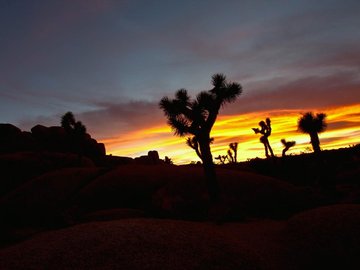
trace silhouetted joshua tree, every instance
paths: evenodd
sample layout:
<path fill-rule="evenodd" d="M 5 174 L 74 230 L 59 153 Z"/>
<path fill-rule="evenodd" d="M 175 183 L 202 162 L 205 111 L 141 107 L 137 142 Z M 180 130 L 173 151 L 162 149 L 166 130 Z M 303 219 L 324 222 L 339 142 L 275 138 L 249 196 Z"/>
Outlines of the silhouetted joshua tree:
<path fill-rule="evenodd" d="M 198 157 L 202 160 L 202 157 L 200 151 L 198 142 L 196 136 L 192 136 L 194 137 L 188 137 L 186 140 L 186 144 L 193 149 L 194 149 Z"/>
<path fill-rule="evenodd" d="M 232 164 L 233 163 L 237 163 L 237 157 L 238 143 L 236 142 L 232 143 L 230 143 L 229 146 L 228 155 L 230 156 Z M 233 151 L 233 155 L 232 153 Z"/>
<path fill-rule="evenodd" d="M 209 195 L 212 202 L 216 201 L 219 196 L 219 188 L 210 147 L 211 140 L 210 133 L 221 107 L 227 103 L 234 102 L 238 96 L 243 92 L 240 83 L 228 82 L 224 74 L 216 74 L 212 76 L 212 81 L 213 89 L 200 92 L 194 100 L 191 100 L 186 89 L 179 89 L 175 94 L 175 98 L 170 100 L 167 96 L 162 98 L 159 105 L 168 119 L 168 123 L 174 131 L 175 135 L 181 136 L 192 135 L 193 137 L 187 140 L 188 144 L 195 150 L 202 161 L 205 174 L 207 181 Z"/>
<path fill-rule="evenodd" d="M 281 143 L 283 144 L 284 148 L 282 152 L 282 156 L 284 157 L 285 156 L 287 151 L 292 147 L 295 146 L 296 142 L 294 141 L 286 141 L 285 139 L 281 139 Z"/>
<path fill-rule="evenodd" d="M 172 159 L 167 156 L 165 156 L 164 161 L 165 164 L 169 164 L 172 165 L 173 163 Z"/>
<path fill-rule="evenodd" d="M 86 129 L 85 125 L 83 125 L 81 121 L 76 121 L 74 116 L 72 112 L 66 112 L 61 118 L 61 125 L 65 130 L 66 132 L 70 137 L 74 144 L 75 151 L 79 154 L 79 158 L 81 161 L 81 155 L 82 157 L 84 139 L 86 134 Z"/>
<path fill-rule="evenodd" d="M 66 112 L 61 118 L 61 125 L 65 130 L 68 134 L 73 134 L 76 136 L 81 136 L 86 134 L 86 128 L 82 123 L 81 121 L 76 121 L 74 116 L 72 112 Z"/>
<path fill-rule="evenodd" d="M 325 121 L 327 115 L 323 113 L 319 113 L 315 115 L 311 112 L 306 112 L 308 113 L 303 114 L 303 116 L 299 118 L 298 123 L 298 130 L 304 133 L 308 133 L 310 135 L 311 141 L 310 141 L 314 152 L 317 153 L 321 151 L 320 146 L 320 142 L 318 134 L 326 130 L 327 124 Z"/>
<path fill-rule="evenodd" d="M 86 134 L 86 129 L 85 125 L 83 125 L 81 121 L 77 121 L 74 126 L 74 130 L 73 130 L 75 135 L 80 136 L 82 136 Z"/>
<path fill-rule="evenodd" d="M 265 154 L 267 158 L 271 156 L 272 157 L 274 157 L 274 155 L 268 139 L 268 138 L 271 134 L 272 129 L 271 126 L 271 122 L 270 118 L 266 118 L 266 121 L 260 121 L 259 123 L 260 129 L 258 128 L 252 128 L 256 135 L 258 133 L 262 134 L 261 138 L 260 136 L 260 142 L 264 144 L 265 150 Z M 269 154 L 270 151 L 270 156 Z"/>
<path fill-rule="evenodd" d="M 61 118 L 61 125 L 65 130 L 68 134 L 72 132 L 76 123 L 75 118 L 72 112 L 66 112 Z"/>
<path fill-rule="evenodd" d="M 217 160 L 219 160 L 220 164 L 225 164 L 225 163 L 228 158 L 228 156 L 224 155 L 220 155 L 214 158 Z"/>
<path fill-rule="evenodd" d="M 188 137 L 186 140 L 186 144 L 193 149 L 194 149 L 198 157 L 202 160 L 201 152 L 200 151 L 199 144 L 197 140 L 196 136 L 192 136 L 194 137 Z M 212 144 L 214 140 L 214 138 L 210 138 L 210 144 Z"/>

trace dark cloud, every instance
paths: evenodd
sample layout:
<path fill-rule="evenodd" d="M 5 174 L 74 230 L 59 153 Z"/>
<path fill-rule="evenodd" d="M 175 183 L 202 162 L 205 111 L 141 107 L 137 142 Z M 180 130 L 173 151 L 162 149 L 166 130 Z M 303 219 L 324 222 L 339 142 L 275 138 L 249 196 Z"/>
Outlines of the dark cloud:
<path fill-rule="evenodd" d="M 217 72 L 224 72 L 230 79 L 242 83 L 245 91 L 237 102 L 226 106 L 220 114 L 233 114 L 271 110 L 304 109 L 360 103 L 359 62 L 360 19 L 358 12 L 360 5 L 359 1 L 263 1 L 180 1 L 151 1 L 75 0 L 71 1 L 3 1 L 0 5 L 0 21 L 3 26 L 0 32 L 0 59 L 0 95 L 1 121 L 14 121 L 27 128 L 39 122 L 49 125 L 58 124 L 60 115 L 69 110 L 85 123 L 95 136 L 106 137 L 152 125 L 167 122 L 156 102 L 164 95 L 172 96 L 178 88 L 188 88 L 191 95 L 210 87 L 210 76 Z M 32 119 L 23 120 L 25 116 Z"/>
<path fill-rule="evenodd" d="M 334 137 L 336 136 L 329 138 L 321 138 L 322 136 L 321 134 L 319 135 L 321 144 L 334 144 L 338 142 L 342 143 L 348 139 L 346 136 L 338 136 Z"/>
<path fill-rule="evenodd" d="M 279 78 L 250 85 L 249 88 L 244 87 L 244 95 L 238 99 L 238 101 L 224 110 L 225 113 L 230 114 L 271 110 L 299 109 L 302 110 L 333 106 L 338 106 L 360 103 L 360 82 L 358 73 L 354 72 L 341 72 L 323 77 L 317 76 L 306 77 L 283 84 L 282 83 L 286 78 L 283 80 Z"/>
<path fill-rule="evenodd" d="M 332 121 L 331 124 L 328 125 L 327 130 L 328 131 L 335 130 L 339 130 L 347 128 L 356 127 L 360 124 L 355 122 L 344 120 L 346 121 Z M 346 116 L 347 115 L 343 116 L 346 117 Z"/>
<path fill-rule="evenodd" d="M 308 77 L 282 84 L 284 80 L 280 79 L 273 79 L 269 81 L 251 85 L 252 88 L 248 89 L 244 86 L 244 92 L 235 103 L 226 105 L 220 112 L 220 115 L 225 115 L 249 113 L 254 112 L 294 109 L 303 111 L 318 108 L 330 107 L 360 103 L 360 83 L 356 74 L 352 72 L 347 72 L 321 77 L 316 76 Z M 162 112 L 158 106 L 158 102 L 132 101 L 123 102 L 98 102 L 93 104 L 95 109 L 78 113 L 75 113 L 76 117 L 85 123 L 91 133 L 100 138 L 116 136 L 132 131 L 136 131 L 145 128 L 166 124 L 166 119 Z M 33 125 L 40 123 L 51 125 L 58 125 L 61 114 L 51 117 L 43 117 L 21 122 L 21 127 L 29 129 Z M 329 129 L 338 129 L 358 125 L 353 123 L 344 121 L 332 123 Z"/>
<path fill-rule="evenodd" d="M 132 131 L 136 131 L 144 128 L 157 126 L 166 123 L 166 120 L 159 108 L 158 103 L 152 102 L 132 101 L 127 103 L 103 103 L 99 104 L 102 108 L 102 109 L 81 113 L 78 117 L 82 119 L 87 125 L 92 133 L 102 138 L 120 135 Z"/>

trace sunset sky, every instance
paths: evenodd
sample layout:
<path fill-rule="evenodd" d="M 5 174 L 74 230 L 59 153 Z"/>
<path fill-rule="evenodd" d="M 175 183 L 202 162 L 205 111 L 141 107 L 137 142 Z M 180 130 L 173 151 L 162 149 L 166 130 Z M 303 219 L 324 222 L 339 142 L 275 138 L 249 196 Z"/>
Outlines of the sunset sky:
<path fill-rule="evenodd" d="M 186 88 L 192 96 L 211 88 L 210 81 L 213 73 L 224 73 L 230 81 L 240 82 L 244 92 L 236 102 L 223 108 L 212 132 L 215 141 L 212 147 L 214 155 L 225 154 L 230 142 L 239 142 L 239 160 L 264 156 L 263 147 L 251 129 L 267 117 L 271 118 L 274 132 L 269 139 L 276 155 L 282 155 L 280 139 L 295 140 L 297 144 L 289 153 L 307 152 L 310 137 L 297 131 L 297 119 L 306 111 L 323 112 L 327 114 L 328 129 L 319 136 L 323 149 L 346 147 L 360 142 L 360 0 L 277 1 L 148 0 L 0 0 L 0 123 L 12 123 L 26 131 L 36 124 L 59 125 L 61 115 L 70 110 L 87 126 L 88 132 L 99 141 L 105 142 L 108 154 L 133 157 L 145 154 L 150 150 L 158 150 L 161 157 L 169 156 L 178 164 L 198 159 L 192 150 L 185 145 L 185 138 L 174 137 L 157 102 L 164 96 L 172 97 L 177 89 Z"/>

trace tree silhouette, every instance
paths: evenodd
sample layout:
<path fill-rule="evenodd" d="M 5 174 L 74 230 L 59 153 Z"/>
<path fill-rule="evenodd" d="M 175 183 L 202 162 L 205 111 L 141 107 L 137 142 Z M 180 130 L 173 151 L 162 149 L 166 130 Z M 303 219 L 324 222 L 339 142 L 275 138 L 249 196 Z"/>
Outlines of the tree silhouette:
<path fill-rule="evenodd" d="M 225 163 L 228 158 L 228 156 L 226 155 L 220 155 L 214 158 L 217 160 L 219 160 L 220 164 L 225 164 Z"/>
<path fill-rule="evenodd" d="M 284 157 L 285 156 L 287 151 L 292 147 L 295 146 L 296 142 L 294 141 L 286 141 L 285 139 L 281 139 L 281 143 L 283 144 L 284 148 L 282 152 L 282 156 Z"/>
<path fill-rule="evenodd" d="M 76 136 L 81 136 L 86 134 L 86 129 L 85 125 L 83 125 L 81 121 L 76 121 L 73 113 L 71 112 L 66 112 L 61 118 L 61 125 L 65 130 L 68 134 L 73 134 Z"/>
<path fill-rule="evenodd" d="M 167 156 L 165 156 L 164 161 L 165 164 L 169 164 L 172 165 L 173 163 L 172 159 Z"/>
<path fill-rule="evenodd" d="M 311 141 L 310 141 L 314 152 L 317 153 L 321 151 L 320 146 L 320 142 L 318 134 L 326 130 L 327 124 L 325 121 L 327 115 L 323 113 L 319 113 L 315 115 L 311 112 L 307 112 L 300 117 L 298 121 L 298 128 L 300 132 L 306 133 L 310 135 Z"/>
<path fill-rule="evenodd" d="M 76 123 L 75 118 L 72 112 L 66 112 L 61 118 L 61 125 L 65 130 L 67 133 L 71 133 L 74 129 Z"/>
<path fill-rule="evenodd" d="M 211 130 L 215 122 L 220 109 L 224 105 L 235 101 L 238 96 L 242 93 L 242 86 L 238 83 L 232 82 L 228 82 L 224 74 L 214 74 L 211 81 L 213 88 L 210 90 L 200 92 L 194 100 L 191 100 L 186 89 L 179 89 L 175 94 L 175 99 L 170 99 L 167 97 L 163 97 L 159 104 L 168 120 L 168 124 L 172 127 L 175 135 L 181 136 L 192 135 L 193 137 L 187 140 L 188 145 L 195 150 L 202 161 L 205 174 L 207 181 L 209 195 L 212 202 L 217 201 L 219 194 L 219 188 L 210 147 L 211 140 L 210 135 Z"/>
<path fill-rule="evenodd" d="M 230 152 L 231 156 L 230 157 L 233 163 L 237 163 L 237 157 L 238 143 L 236 142 L 232 143 L 230 143 L 229 146 L 228 155 Z M 231 153 L 233 152 L 234 154 Z"/>
<path fill-rule="evenodd" d="M 86 129 L 85 125 L 83 125 L 81 121 L 77 121 L 74 126 L 74 127 L 73 131 L 75 135 L 80 136 L 82 136 L 86 134 Z"/>
<path fill-rule="evenodd" d="M 199 147 L 199 144 L 197 140 L 196 136 L 192 136 L 194 137 L 188 137 L 186 141 L 186 144 L 193 149 L 194 149 L 198 157 L 202 160 L 202 158 Z"/>
<path fill-rule="evenodd" d="M 266 121 L 260 121 L 259 123 L 260 129 L 258 128 L 252 128 L 256 135 L 258 133 L 262 134 L 261 138 L 260 136 L 260 142 L 264 144 L 265 150 L 265 154 L 267 158 L 271 156 L 272 157 L 274 157 L 274 154 L 270 145 L 268 138 L 271 134 L 272 129 L 271 126 L 271 122 L 270 118 L 266 118 Z M 270 151 L 270 156 L 269 154 Z"/>
<path fill-rule="evenodd" d="M 84 144 L 84 140 L 86 133 L 86 129 L 85 125 L 83 125 L 81 121 L 76 121 L 73 113 L 71 112 L 66 112 L 61 118 L 61 125 L 69 136 L 70 140 L 70 143 L 73 144 L 73 147 L 78 154 L 79 155 L 79 159 L 80 161 L 83 153 Z"/>

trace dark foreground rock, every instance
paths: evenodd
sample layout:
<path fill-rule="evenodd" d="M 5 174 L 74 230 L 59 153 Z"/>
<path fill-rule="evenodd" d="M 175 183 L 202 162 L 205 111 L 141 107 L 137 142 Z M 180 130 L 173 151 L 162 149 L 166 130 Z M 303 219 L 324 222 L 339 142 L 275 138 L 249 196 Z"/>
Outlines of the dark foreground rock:
<path fill-rule="evenodd" d="M 17 245 L 0 250 L 0 269 L 80 269 L 126 269 L 130 270 L 145 269 L 184 270 L 182 269 L 210 270 L 215 269 L 228 270 L 240 269 L 244 270 L 255 269 L 264 269 L 261 265 L 261 260 L 257 254 L 239 246 L 226 239 L 210 226 L 191 222 L 163 220 L 128 219 L 119 221 L 86 223 L 69 228 L 41 234 Z"/>
<path fill-rule="evenodd" d="M 289 242 L 288 247 L 288 257 L 293 263 L 293 269 L 360 269 L 360 262 L 359 258 L 360 250 L 360 205 L 356 204 L 341 204 L 318 208 L 298 214 L 291 218 L 288 222 L 287 232 Z"/>

